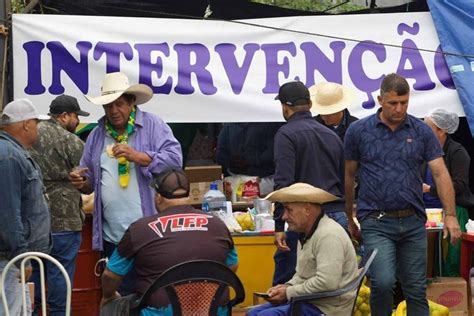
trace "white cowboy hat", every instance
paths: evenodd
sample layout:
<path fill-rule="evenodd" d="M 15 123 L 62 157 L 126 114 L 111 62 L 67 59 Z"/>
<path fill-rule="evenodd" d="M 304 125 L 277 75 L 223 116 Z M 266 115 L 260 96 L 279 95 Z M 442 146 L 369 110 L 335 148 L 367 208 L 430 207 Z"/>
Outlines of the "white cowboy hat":
<path fill-rule="evenodd" d="M 108 104 L 114 101 L 119 98 L 123 94 L 133 94 L 136 98 L 135 104 L 137 105 L 145 103 L 151 99 L 153 95 L 152 89 L 146 85 L 142 84 L 130 85 L 129 82 L 128 77 L 124 74 L 120 72 L 106 74 L 103 80 L 101 91 L 101 95 L 96 97 L 84 95 L 87 100 L 92 103 L 98 105 L 103 105 Z"/>
<path fill-rule="evenodd" d="M 312 106 L 311 111 L 315 114 L 327 115 L 336 113 L 341 111 L 352 105 L 356 98 L 355 93 L 350 89 L 346 88 L 341 85 L 337 83 L 329 82 L 325 82 L 323 83 L 319 83 L 314 85 L 309 88 L 310 96 L 312 102 Z"/>
<path fill-rule="evenodd" d="M 275 191 L 267 195 L 265 199 L 273 202 L 290 203 L 295 202 L 322 204 L 334 201 L 339 199 L 339 198 L 321 189 L 315 187 L 309 184 L 303 183 L 296 183 L 292 185 Z"/>

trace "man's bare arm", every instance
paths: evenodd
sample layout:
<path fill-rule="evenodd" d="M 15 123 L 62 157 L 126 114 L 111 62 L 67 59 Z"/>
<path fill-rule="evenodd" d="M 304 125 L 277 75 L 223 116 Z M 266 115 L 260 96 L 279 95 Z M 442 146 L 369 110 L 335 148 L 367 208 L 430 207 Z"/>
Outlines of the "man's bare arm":
<path fill-rule="evenodd" d="M 456 215 L 455 206 L 455 195 L 452 181 L 443 159 L 441 157 L 428 162 L 429 167 L 430 167 L 440 200 L 441 200 L 445 214 L 444 223 L 444 232 L 443 237 L 446 238 L 449 231 L 451 238 L 451 243 L 455 244 L 460 237 L 461 233 Z"/>
<path fill-rule="evenodd" d="M 122 281 L 123 277 L 123 276 L 117 274 L 111 271 L 107 268 L 103 271 L 102 278 L 102 298 L 101 305 L 103 305 L 110 301 L 119 296 L 117 293 L 117 291 Z"/>
<path fill-rule="evenodd" d="M 348 220 L 348 226 L 351 236 L 355 238 L 359 238 L 360 234 L 359 230 L 353 219 L 354 190 L 355 183 L 355 179 L 358 168 L 358 162 L 353 160 L 345 160 L 345 209 Z"/>

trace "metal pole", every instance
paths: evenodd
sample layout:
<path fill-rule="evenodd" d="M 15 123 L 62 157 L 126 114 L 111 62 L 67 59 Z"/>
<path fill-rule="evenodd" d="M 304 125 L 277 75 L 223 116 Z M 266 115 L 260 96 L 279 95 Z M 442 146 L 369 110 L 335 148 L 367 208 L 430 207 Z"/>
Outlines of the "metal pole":
<path fill-rule="evenodd" d="M 370 6 L 370 10 L 372 13 L 375 8 L 376 4 L 376 0 L 371 0 Z"/>
<path fill-rule="evenodd" d="M 5 93 L 6 83 L 5 79 L 7 70 L 7 60 L 8 34 L 8 17 L 10 10 L 10 0 L 3 0 L 0 6 L 0 73 L 1 71 L 0 80 L 0 112 L 2 111 L 7 99 Z"/>
<path fill-rule="evenodd" d="M 30 13 L 39 2 L 39 0 L 34 0 L 30 1 L 28 5 L 22 10 L 22 13 Z"/>

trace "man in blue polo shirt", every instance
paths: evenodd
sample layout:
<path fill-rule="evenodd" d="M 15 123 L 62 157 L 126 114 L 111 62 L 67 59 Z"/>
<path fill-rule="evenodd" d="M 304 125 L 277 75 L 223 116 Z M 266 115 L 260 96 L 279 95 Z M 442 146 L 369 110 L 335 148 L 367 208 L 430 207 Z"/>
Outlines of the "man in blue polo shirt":
<path fill-rule="evenodd" d="M 443 160 L 443 152 L 435 136 L 429 127 L 420 120 L 407 114 L 410 88 L 406 79 L 396 74 L 390 74 L 383 79 L 378 100 L 381 107 L 375 114 L 353 123 L 346 132 L 345 141 L 345 170 L 346 212 L 348 216 L 350 233 L 354 236 L 360 235 L 352 216 L 354 199 L 353 190 L 355 175 L 359 175 L 359 193 L 357 203 L 357 218 L 360 224 L 363 241 L 367 251 L 377 247 L 380 251 L 371 266 L 371 311 L 373 315 L 392 315 L 393 290 L 397 277 L 400 281 L 407 301 L 407 314 L 419 316 L 430 315 L 426 296 L 426 249 L 427 245 L 425 226 L 426 216 L 422 196 L 422 179 L 420 173 L 421 164 L 426 161 L 431 169 L 445 213 L 444 228 L 444 237 L 450 234 L 452 244 L 460 238 L 460 230 L 455 214 L 454 193 L 451 180 Z"/>
<path fill-rule="evenodd" d="M 309 91 L 301 81 L 292 81 L 281 86 L 277 98 L 280 102 L 282 107 L 282 113 L 287 123 L 278 130 L 274 139 L 274 155 L 275 165 L 274 186 L 275 190 L 300 182 L 306 183 L 322 189 L 340 198 L 335 201 L 325 204 L 322 208 L 325 214 L 333 219 L 347 229 L 347 219 L 344 210 L 344 158 L 342 142 L 336 133 L 314 120 L 310 111 L 312 104 Z M 296 264 L 296 253 L 298 234 L 294 232 L 284 232 L 284 222 L 282 215 L 284 210 L 282 204 L 277 204 L 274 214 L 275 224 L 275 243 L 277 250 L 274 257 L 275 263 L 275 270 L 273 280 L 273 285 L 284 284 L 294 276 Z"/>

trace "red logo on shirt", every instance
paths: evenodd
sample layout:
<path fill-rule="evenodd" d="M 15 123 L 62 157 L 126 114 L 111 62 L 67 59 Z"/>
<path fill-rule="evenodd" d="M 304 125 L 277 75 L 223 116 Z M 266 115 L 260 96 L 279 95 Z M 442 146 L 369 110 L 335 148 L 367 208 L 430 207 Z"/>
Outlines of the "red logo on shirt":
<path fill-rule="evenodd" d="M 170 232 L 197 231 L 207 231 L 208 218 L 212 217 L 211 215 L 207 215 L 194 213 L 190 213 L 188 214 L 181 214 L 164 216 L 160 217 L 155 221 L 149 223 L 148 225 L 159 237 L 163 237 L 163 233 L 169 228 Z"/>

